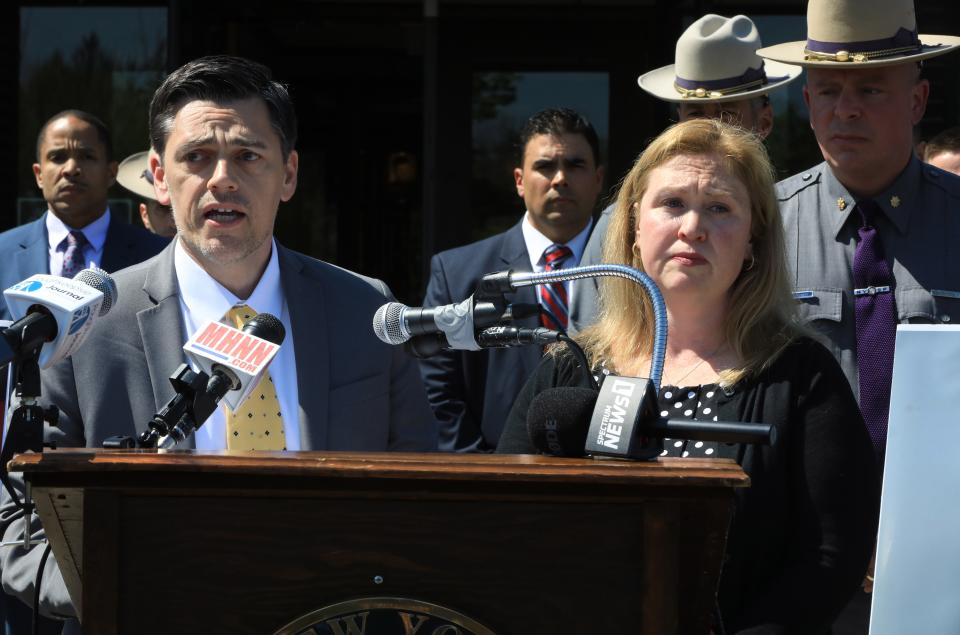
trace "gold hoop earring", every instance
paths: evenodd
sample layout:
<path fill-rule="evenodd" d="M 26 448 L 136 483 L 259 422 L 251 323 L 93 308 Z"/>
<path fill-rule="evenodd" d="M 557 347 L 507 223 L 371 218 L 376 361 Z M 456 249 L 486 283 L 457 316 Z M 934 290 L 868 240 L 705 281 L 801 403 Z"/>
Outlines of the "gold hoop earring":
<path fill-rule="evenodd" d="M 749 266 L 747 266 L 742 270 L 745 271 L 749 271 L 753 269 L 756 263 L 756 258 L 754 254 L 751 254 L 751 258 Z"/>

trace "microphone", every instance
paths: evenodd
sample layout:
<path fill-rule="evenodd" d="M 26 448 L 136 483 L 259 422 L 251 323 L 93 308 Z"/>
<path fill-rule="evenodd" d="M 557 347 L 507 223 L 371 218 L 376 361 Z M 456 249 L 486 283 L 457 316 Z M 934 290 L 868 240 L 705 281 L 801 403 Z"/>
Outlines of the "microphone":
<path fill-rule="evenodd" d="M 373 328 L 376 335 L 383 342 L 393 345 L 402 344 L 415 336 L 442 333 L 450 343 L 456 343 L 467 350 L 480 350 L 474 339 L 474 311 L 472 296 L 462 302 L 433 308 L 411 307 L 396 302 L 392 302 L 382 305 L 376 312 L 373 319 Z"/>
<path fill-rule="evenodd" d="M 104 270 L 93 267 L 81 271 L 72 279 L 42 274 L 35 275 L 5 290 L 4 297 L 15 322 L 0 332 L 0 367 L 33 354 L 39 349 L 38 365 L 45 369 L 76 352 L 92 328 L 96 320 L 107 314 L 117 300 L 117 289 L 114 281 Z"/>
<path fill-rule="evenodd" d="M 534 397 L 529 407 L 527 419 L 527 432 L 532 445 L 543 454 L 562 457 L 575 457 L 584 456 L 588 425 L 598 394 L 596 390 L 580 387 L 556 387 L 546 389 Z"/>
<path fill-rule="evenodd" d="M 560 340 L 561 333 L 541 327 L 535 328 L 527 328 L 504 326 L 494 326 L 483 330 L 476 334 L 476 346 L 480 348 L 502 348 L 532 345 L 546 345 Z M 428 358 L 444 350 L 457 350 L 456 346 L 451 346 L 443 332 L 432 334 L 414 336 L 404 343 L 404 349 L 410 355 L 419 359 Z M 465 350 L 478 350 L 471 346 Z"/>
<path fill-rule="evenodd" d="M 477 334 L 476 340 L 481 348 L 492 348 L 513 347 L 531 345 L 543 345 L 560 341 L 561 333 L 543 327 L 529 328 L 506 326 L 496 326 L 485 329 Z"/>
<path fill-rule="evenodd" d="M 543 391 L 532 400 L 527 417 L 527 428 L 531 443 L 540 452 L 555 456 L 577 457 L 587 455 L 603 455 L 635 459 L 652 459 L 662 452 L 662 438 L 740 443 L 776 444 L 776 428 L 771 424 L 741 422 L 701 421 L 664 418 L 641 402 L 649 397 L 646 386 L 648 379 L 612 376 L 607 377 L 600 392 L 581 387 L 554 387 Z M 616 379 L 625 382 L 614 386 Z"/>
<path fill-rule="evenodd" d="M 188 359 L 208 375 L 213 386 L 208 385 L 208 390 L 215 390 L 232 411 L 237 409 L 261 379 L 285 338 L 285 330 L 281 321 L 273 315 L 261 313 L 246 322 L 242 330 L 211 320 L 199 329 L 183 347 Z"/>
<path fill-rule="evenodd" d="M 244 400 L 258 383 L 276 354 L 285 337 L 285 328 L 279 319 L 267 313 L 260 313 L 247 321 L 241 330 L 215 322 L 209 322 L 194 334 L 184 346 L 187 356 L 203 369 L 196 374 L 186 364 L 182 364 L 169 379 L 177 393 L 148 424 L 149 430 L 140 437 L 141 446 L 151 447 L 156 438 L 162 436 L 156 446 L 169 449 L 182 441 L 209 418 L 223 399 L 233 411 Z"/>
<path fill-rule="evenodd" d="M 373 319 L 373 328 L 376 335 L 381 341 L 391 345 L 403 344 L 417 336 L 443 335 L 446 341 L 442 347 L 460 350 L 479 350 L 482 346 L 476 341 L 475 334 L 476 330 L 496 325 L 498 322 L 518 319 L 540 309 L 534 305 L 522 304 L 504 306 L 502 302 L 476 301 L 472 296 L 461 302 L 433 308 L 411 307 L 395 302 L 384 304 L 376 312 Z"/>

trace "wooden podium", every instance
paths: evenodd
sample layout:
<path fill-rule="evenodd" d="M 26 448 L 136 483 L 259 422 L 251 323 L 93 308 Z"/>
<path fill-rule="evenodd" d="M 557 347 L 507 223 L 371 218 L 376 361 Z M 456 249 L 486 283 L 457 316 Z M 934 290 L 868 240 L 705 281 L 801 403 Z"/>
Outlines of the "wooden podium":
<path fill-rule="evenodd" d="M 87 633 L 228 633 L 320 635 L 404 635 L 608 633 L 707 634 L 732 505 L 733 488 L 749 484 L 738 465 L 723 460 L 667 459 L 647 463 L 526 456 L 376 453 L 222 453 L 66 450 L 16 456 L 9 469 L 24 472 L 71 594 Z"/>

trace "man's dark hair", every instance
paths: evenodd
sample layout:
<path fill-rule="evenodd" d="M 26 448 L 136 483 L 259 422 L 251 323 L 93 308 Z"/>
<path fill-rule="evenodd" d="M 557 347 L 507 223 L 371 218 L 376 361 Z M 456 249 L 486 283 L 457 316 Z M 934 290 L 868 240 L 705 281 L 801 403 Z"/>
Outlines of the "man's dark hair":
<path fill-rule="evenodd" d="M 600 156 L 598 136 L 593 126 L 583 115 L 569 108 L 550 108 L 539 111 L 529 118 L 522 129 L 519 138 L 518 155 L 519 165 L 523 166 L 527 144 L 535 136 L 544 134 L 558 136 L 564 134 L 578 134 L 583 136 L 591 147 L 595 167 L 600 166 Z"/>
<path fill-rule="evenodd" d="M 940 154 L 948 152 L 960 153 L 960 127 L 953 127 L 942 131 L 929 140 L 924 147 L 924 153 L 923 160 L 928 161 L 932 158 Z"/>
<path fill-rule="evenodd" d="M 93 114 L 81 110 L 73 109 L 69 109 L 57 113 L 48 119 L 41 127 L 37 137 L 36 146 L 36 151 L 37 161 L 40 162 L 41 158 L 41 149 L 48 127 L 54 122 L 62 118 L 71 117 L 78 119 L 92 126 L 96 131 L 99 140 L 104 147 L 107 162 L 113 161 L 113 146 L 111 136 L 105 123 Z"/>
<path fill-rule="evenodd" d="M 204 100 L 219 102 L 230 102 L 256 97 L 261 98 L 267 107 L 272 125 L 279 137 L 284 161 L 295 147 L 297 132 L 296 114 L 287 87 L 272 79 L 272 73 L 266 66 L 240 57 L 218 55 L 199 58 L 184 65 L 169 75 L 154 93 L 149 110 L 149 132 L 152 146 L 162 158 L 176 113 L 187 101 Z"/>

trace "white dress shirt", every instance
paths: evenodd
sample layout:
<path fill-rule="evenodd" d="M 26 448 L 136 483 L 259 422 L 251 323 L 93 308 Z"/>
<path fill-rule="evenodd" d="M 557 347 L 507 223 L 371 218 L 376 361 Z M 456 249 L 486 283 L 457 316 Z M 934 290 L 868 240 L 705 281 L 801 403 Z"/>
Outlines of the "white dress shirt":
<path fill-rule="evenodd" d="M 83 248 L 85 267 L 95 266 L 99 267 L 101 262 L 108 229 L 110 222 L 111 215 L 109 207 L 103 215 L 83 228 L 77 228 L 69 227 L 52 212 L 48 210 L 45 218 L 45 222 L 48 238 L 48 254 L 49 270 L 52 275 L 61 275 L 65 249 L 57 249 L 71 231 L 80 230 L 88 242 Z"/>
<path fill-rule="evenodd" d="M 220 321 L 230 308 L 244 303 L 259 313 L 268 313 L 280 318 L 286 330 L 286 336 L 276 356 L 268 368 L 280 403 L 287 450 L 300 450 L 299 407 L 296 364 L 291 323 L 281 283 L 276 243 L 272 242 L 272 251 L 267 267 L 252 294 L 246 299 L 238 298 L 212 278 L 184 249 L 178 239 L 175 248 L 175 270 L 180 293 L 179 298 L 181 313 L 185 327 L 184 342 L 207 321 Z M 221 405 L 195 433 L 196 449 L 217 450 L 226 449 L 226 434 L 225 403 Z M 197 366 L 191 365 L 194 371 L 199 370 Z"/>
<path fill-rule="evenodd" d="M 532 225 L 529 212 L 526 212 L 521 228 L 533 272 L 542 272 L 545 267 L 544 251 L 555 243 L 543 234 Z M 592 216 L 585 228 L 572 239 L 565 244 L 572 251 L 572 257 L 562 264 L 564 269 L 577 266 L 582 258 L 591 229 L 594 223 Z M 573 304 L 574 295 L 576 292 L 576 281 L 567 281 L 563 283 L 567 289 L 568 301 L 568 310 Z M 539 292 L 537 293 L 538 303 L 540 300 Z"/>

